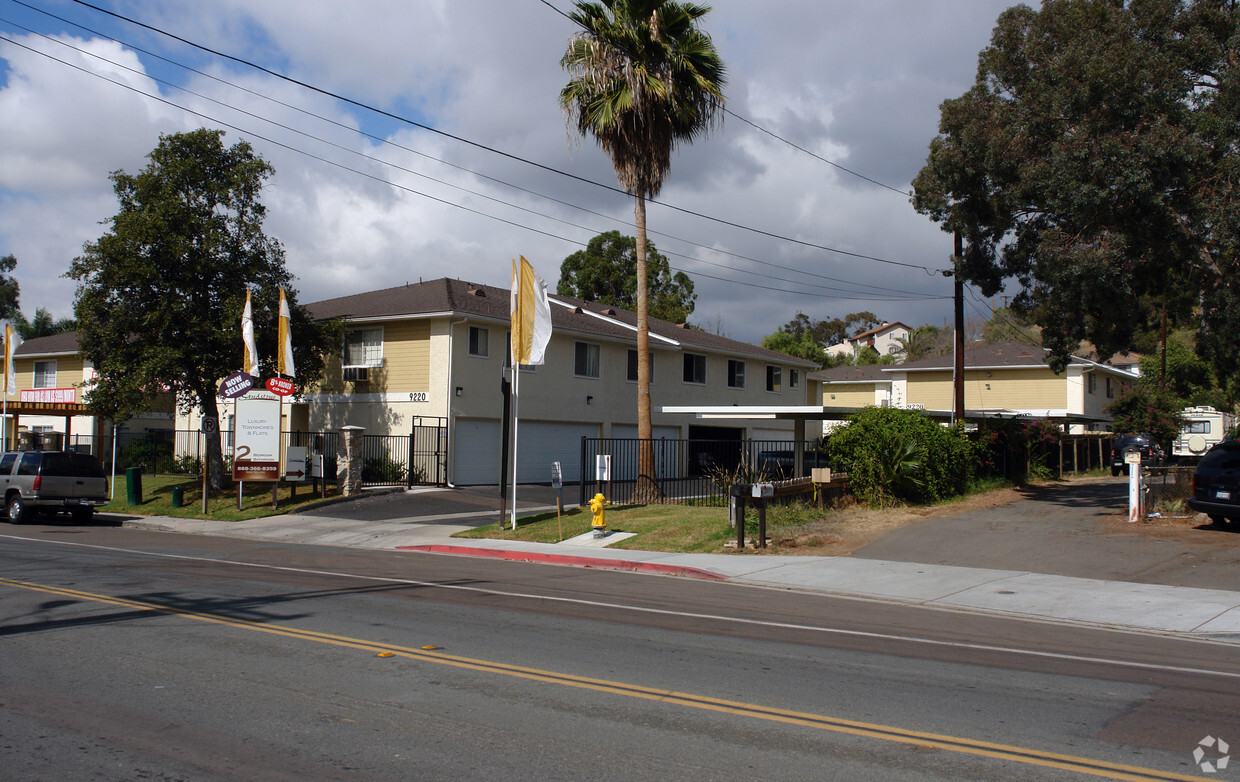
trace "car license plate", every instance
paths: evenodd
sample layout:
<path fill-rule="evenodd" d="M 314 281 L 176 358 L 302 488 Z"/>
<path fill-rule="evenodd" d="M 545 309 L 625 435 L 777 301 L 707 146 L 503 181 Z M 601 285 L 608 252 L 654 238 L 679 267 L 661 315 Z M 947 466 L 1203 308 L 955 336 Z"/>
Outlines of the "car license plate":
<path fill-rule="evenodd" d="M 1215 499 L 1224 500 L 1231 500 L 1231 492 L 1228 490 L 1215 490 Z"/>

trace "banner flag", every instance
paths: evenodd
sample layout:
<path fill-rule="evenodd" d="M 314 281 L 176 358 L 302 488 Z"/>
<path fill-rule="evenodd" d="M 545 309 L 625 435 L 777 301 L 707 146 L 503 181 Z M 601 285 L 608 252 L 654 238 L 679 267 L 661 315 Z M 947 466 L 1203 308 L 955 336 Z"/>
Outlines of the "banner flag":
<path fill-rule="evenodd" d="M 295 377 L 295 371 L 290 326 L 290 312 L 282 285 L 279 289 L 278 352 L 278 374 Z"/>
<path fill-rule="evenodd" d="M 257 373 L 257 365 L 258 361 L 255 343 L 250 290 L 247 288 L 246 299 L 241 319 L 242 334 L 244 345 L 242 371 L 253 376 Z"/>
<path fill-rule="evenodd" d="M 15 353 L 23 341 L 10 322 L 4 321 L 4 327 L 3 364 L 4 392 L 6 396 L 17 394 L 17 387 Z"/>
<path fill-rule="evenodd" d="M 535 275 L 532 265 L 521 255 L 519 262 L 514 260 L 510 303 L 513 363 L 524 365 L 543 365 L 545 357 L 545 350 L 552 332 L 551 316 L 546 283 Z"/>

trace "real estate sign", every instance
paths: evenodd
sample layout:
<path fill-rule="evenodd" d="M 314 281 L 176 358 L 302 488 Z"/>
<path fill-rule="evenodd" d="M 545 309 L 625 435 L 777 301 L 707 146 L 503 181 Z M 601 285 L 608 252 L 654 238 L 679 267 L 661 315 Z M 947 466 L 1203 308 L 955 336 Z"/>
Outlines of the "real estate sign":
<path fill-rule="evenodd" d="M 236 400 L 235 413 L 233 479 L 241 481 L 278 481 L 281 476 L 280 448 L 281 440 L 281 401 L 279 397 L 266 391 L 251 391 Z"/>

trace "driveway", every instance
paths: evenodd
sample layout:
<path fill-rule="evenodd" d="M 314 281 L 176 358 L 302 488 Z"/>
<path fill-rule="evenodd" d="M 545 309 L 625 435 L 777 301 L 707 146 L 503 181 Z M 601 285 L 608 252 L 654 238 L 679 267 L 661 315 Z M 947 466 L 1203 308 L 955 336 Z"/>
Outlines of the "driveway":
<path fill-rule="evenodd" d="M 1129 524 L 1126 519 L 1127 480 L 1106 478 L 1095 482 L 1077 482 L 1025 489 L 1017 501 L 1003 505 L 936 517 L 895 531 L 853 553 L 856 558 L 1026 571 L 1067 576 L 1240 591 L 1240 527 L 1213 527 L 1200 515 L 1193 521 L 1154 520 Z"/>
<path fill-rule="evenodd" d="M 479 524 L 495 522 L 503 506 L 497 485 L 464 487 L 454 489 L 429 487 L 391 493 L 377 493 L 373 496 L 324 506 L 302 512 L 297 515 L 325 518 L 344 518 L 366 521 L 404 520 L 416 518 L 426 523 L 433 523 L 437 520 L 458 525 L 467 524 L 470 517 L 478 517 Z M 518 510 L 556 506 L 557 490 L 545 485 L 519 485 L 516 493 Z M 577 505 L 579 488 L 574 485 L 563 488 L 563 501 L 567 507 Z M 511 507 L 511 492 L 506 507 Z"/>

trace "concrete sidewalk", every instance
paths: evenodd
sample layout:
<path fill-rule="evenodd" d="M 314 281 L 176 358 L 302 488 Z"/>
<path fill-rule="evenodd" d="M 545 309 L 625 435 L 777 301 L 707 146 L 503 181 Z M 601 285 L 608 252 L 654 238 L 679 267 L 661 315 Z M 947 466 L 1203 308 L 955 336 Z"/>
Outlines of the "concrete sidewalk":
<path fill-rule="evenodd" d="M 128 517 L 122 522 L 124 527 L 318 545 L 412 551 L 680 576 L 853 598 L 1188 637 L 1240 644 L 1240 592 L 1050 575 L 1024 571 L 936 565 L 846 557 L 786 556 L 734 554 L 684 554 L 631 550 L 613 550 L 587 536 L 557 544 L 451 538 L 453 533 L 496 521 L 499 513 L 472 511 L 393 519 L 363 520 L 321 515 L 286 515 L 239 522 L 225 522 L 159 517 Z M 554 506 L 522 506 L 522 515 L 554 510 Z"/>

